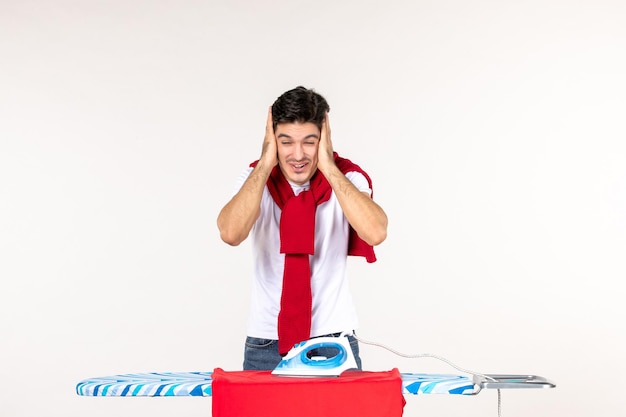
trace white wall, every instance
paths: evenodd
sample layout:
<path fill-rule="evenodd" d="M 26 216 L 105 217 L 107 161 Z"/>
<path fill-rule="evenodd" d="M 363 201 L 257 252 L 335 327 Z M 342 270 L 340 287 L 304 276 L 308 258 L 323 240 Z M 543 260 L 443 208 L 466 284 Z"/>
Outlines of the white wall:
<path fill-rule="evenodd" d="M 209 416 L 211 398 L 97 398 L 76 396 L 73 386 L 83 378 L 135 372 L 240 369 L 249 291 L 250 246 L 231 248 L 221 242 L 214 222 L 240 171 L 260 154 L 267 108 L 280 93 L 301 84 L 316 89 L 329 100 L 335 150 L 359 163 L 373 176 L 375 197 L 391 218 L 388 239 L 376 249 L 380 261 L 370 266 L 360 259 L 350 260 L 351 282 L 361 320 L 360 335 L 407 353 L 434 353 L 475 372 L 536 374 L 547 377 L 559 385 L 553 390 L 503 390 L 502 416 L 579 416 L 624 415 L 621 382 L 626 371 L 623 291 L 626 245 L 626 5 L 621 1 L 599 0 L 463 1 L 162 1 L 86 1 L 1 0 L 0 8 L 0 416 Z M 496 391 L 484 391 L 475 397 L 408 396 L 405 416 L 497 416 Z M 433 359 L 403 359 L 376 347 L 362 346 L 364 365 L 369 370 L 448 373 L 456 370 Z"/>

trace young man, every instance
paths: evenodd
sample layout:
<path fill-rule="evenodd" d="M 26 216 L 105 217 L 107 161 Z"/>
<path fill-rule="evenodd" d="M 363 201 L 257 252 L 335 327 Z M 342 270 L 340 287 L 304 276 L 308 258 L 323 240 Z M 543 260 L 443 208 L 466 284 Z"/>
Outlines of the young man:
<path fill-rule="evenodd" d="M 357 318 L 348 285 L 346 270 L 348 255 L 364 256 L 369 263 L 376 260 L 373 248 L 385 240 L 387 232 L 387 215 L 372 199 L 371 178 L 357 165 L 333 151 L 328 114 L 329 107 L 325 99 L 313 90 L 298 87 L 281 95 L 268 111 L 264 141 L 260 158 L 251 164 L 240 178 L 238 191 L 220 212 L 217 222 L 222 240 L 232 246 L 240 245 L 252 231 L 254 270 L 252 296 L 244 358 L 244 370 L 273 370 L 281 359 L 294 344 L 314 337 L 350 333 L 357 328 Z M 361 370 L 357 339 L 349 335 L 351 347 Z"/>

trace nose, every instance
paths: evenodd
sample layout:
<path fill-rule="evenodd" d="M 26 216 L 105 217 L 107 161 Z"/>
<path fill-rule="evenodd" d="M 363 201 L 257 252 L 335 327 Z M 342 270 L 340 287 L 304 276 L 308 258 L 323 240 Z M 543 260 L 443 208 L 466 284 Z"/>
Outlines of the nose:
<path fill-rule="evenodd" d="M 294 148 L 294 158 L 298 161 L 302 160 L 304 156 L 304 148 L 302 144 L 298 143 Z"/>

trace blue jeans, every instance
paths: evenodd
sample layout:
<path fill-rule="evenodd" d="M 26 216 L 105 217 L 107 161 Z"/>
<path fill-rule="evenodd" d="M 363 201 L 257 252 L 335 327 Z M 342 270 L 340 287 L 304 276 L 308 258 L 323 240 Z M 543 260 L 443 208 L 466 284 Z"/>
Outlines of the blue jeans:
<path fill-rule="evenodd" d="M 248 336 L 246 339 L 245 345 L 243 370 L 272 370 L 278 365 L 282 358 L 278 351 L 278 341 L 276 340 L 252 337 Z M 362 370 L 362 363 L 359 354 L 359 347 L 357 339 L 352 335 L 347 336 L 359 370 Z"/>

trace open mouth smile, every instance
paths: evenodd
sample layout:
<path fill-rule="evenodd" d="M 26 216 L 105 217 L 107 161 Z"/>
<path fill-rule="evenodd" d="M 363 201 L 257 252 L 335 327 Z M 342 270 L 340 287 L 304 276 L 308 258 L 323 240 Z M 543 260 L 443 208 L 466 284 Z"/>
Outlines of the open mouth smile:
<path fill-rule="evenodd" d="M 294 171 L 299 172 L 303 171 L 307 166 L 309 164 L 305 162 L 306 163 L 290 163 L 290 165 L 293 169 Z"/>

